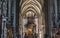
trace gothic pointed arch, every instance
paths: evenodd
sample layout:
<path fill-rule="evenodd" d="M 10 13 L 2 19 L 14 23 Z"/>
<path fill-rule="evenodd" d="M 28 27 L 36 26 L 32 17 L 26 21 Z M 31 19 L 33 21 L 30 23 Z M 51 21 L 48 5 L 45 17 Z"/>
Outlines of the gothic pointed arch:
<path fill-rule="evenodd" d="M 26 1 L 22 3 L 21 8 L 21 15 L 26 13 L 24 12 L 27 11 L 29 9 L 32 11 L 36 10 L 34 11 L 38 13 L 35 14 L 40 14 L 42 10 L 41 4 L 36 0 L 28 0 L 30 1 L 27 0 Z M 32 10 L 33 8 L 34 10 Z M 31 8 L 32 8 L 32 9 L 31 10 Z"/>
<path fill-rule="evenodd" d="M 43 29 L 43 25 L 42 25 L 42 19 L 43 19 L 43 16 L 42 15 L 43 12 L 42 12 L 42 6 L 40 2 L 37 1 L 37 0 L 24 0 L 24 3 L 23 0 L 21 0 L 20 6 L 22 7 L 20 8 L 20 21 L 19 23 L 21 28 L 20 33 L 21 32 L 21 38 L 24 38 L 25 30 L 28 30 L 26 29 L 25 24 L 29 23 L 27 21 L 29 21 L 29 19 L 27 19 L 29 17 L 31 19 L 30 17 L 33 16 L 33 18 L 36 18 L 34 19 L 35 22 L 34 22 L 35 25 L 37 23 L 36 27 L 35 27 L 36 29 L 35 29 L 37 34 L 39 34 L 40 31 L 42 34 L 41 35 L 42 35 L 41 37 L 43 37 L 43 31 L 44 29 Z M 37 18 L 34 17 L 33 15 L 35 15 Z M 28 15 L 25 17 L 25 15 Z M 33 19 L 31 20 L 30 21 L 32 21 Z M 27 17 L 27 18 L 26 18 Z M 33 22 L 32 22 L 33 23 Z M 42 30 L 43 29 L 43 30 Z"/>

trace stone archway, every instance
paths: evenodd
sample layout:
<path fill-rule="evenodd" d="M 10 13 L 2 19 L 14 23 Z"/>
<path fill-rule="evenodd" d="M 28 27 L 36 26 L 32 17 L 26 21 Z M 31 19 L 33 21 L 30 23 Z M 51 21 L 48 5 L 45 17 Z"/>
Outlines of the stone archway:
<path fill-rule="evenodd" d="M 19 20 L 20 28 L 21 38 L 25 38 L 23 37 L 24 35 L 24 28 L 23 21 L 25 14 L 29 12 L 29 11 L 35 13 L 38 18 L 38 30 L 37 28 L 38 32 L 38 38 L 43 38 L 44 30 L 44 25 L 42 25 L 43 20 L 42 22 L 43 18 L 42 5 L 36 0 L 27 0 L 23 2 L 21 0 L 20 5 L 21 7 L 20 12 L 21 10 L 20 15 L 20 20 L 19 18 L 20 22 Z M 40 33 L 41 36 L 39 36 Z"/>

